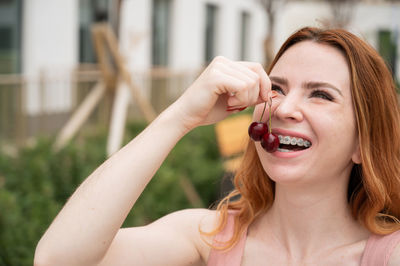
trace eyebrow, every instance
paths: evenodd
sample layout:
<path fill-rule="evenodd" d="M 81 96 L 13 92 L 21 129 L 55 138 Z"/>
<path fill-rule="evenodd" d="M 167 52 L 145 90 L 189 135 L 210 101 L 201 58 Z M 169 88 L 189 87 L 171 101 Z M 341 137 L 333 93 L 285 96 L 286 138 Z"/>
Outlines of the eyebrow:
<path fill-rule="evenodd" d="M 302 83 L 302 87 L 309 89 L 312 89 L 322 87 L 326 87 L 334 90 L 340 94 L 342 96 L 343 96 L 342 92 L 335 86 L 329 83 L 325 82 L 313 81 L 309 81 L 311 82 L 304 82 Z M 288 81 L 286 78 L 274 76 L 269 76 L 270 80 L 279 84 L 286 86 L 288 85 Z"/>

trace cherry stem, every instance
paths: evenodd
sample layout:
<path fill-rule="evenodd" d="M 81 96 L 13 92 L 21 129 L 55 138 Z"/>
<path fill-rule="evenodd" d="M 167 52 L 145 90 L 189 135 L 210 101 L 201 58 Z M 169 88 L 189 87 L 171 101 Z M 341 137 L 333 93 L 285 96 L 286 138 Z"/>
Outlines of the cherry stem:
<path fill-rule="evenodd" d="M 268 130 L 269 128 L 269 132 L 271 135 L 271 130 L 272 124 L 271 119 L 272 121 L 271 112 L 272 99 L 271 97 L 269 103 L 268 101 L 269 111 L 269 125 Z"/>
<path fill-rule="evenodd" d="M 264 114 L 266 107 L 266 103 L 265 101 L 263 111 L 260 118 L 260 122 L 262 122 L 262 118 Z"/>
<path fill-rule="evenodd" d="M 272 98 L 275 98 L 276 96 L 276 91 L 272 91 L 272 97 L 271 95 L 268 102 L 269 108 L 269 113 L 271 113 L 271 108 L 272 102 Z M 262 118 L 264 114 L 266 107 L 267 102 L 265 102 L 264 105 L 263 111 L 260 118 L 260 122 L 262 122 Z M 270 115 L 270 121 L 271 119 L 271 114 Z M 271 120 L 270 122 L 270 127 L 271 125 Z"/>

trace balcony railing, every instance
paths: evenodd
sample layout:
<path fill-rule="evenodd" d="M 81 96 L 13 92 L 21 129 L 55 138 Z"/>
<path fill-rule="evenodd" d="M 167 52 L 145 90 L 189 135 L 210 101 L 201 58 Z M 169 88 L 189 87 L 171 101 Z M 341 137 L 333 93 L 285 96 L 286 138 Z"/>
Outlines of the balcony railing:
<path fill-rule="evenodd" d="M 94 86 L 101 78 L 101 72 L 93 66 L 80 66 L 77 70 L 67 73 L 58 73 L 54 71 L 43 71 L 36 81 L 20 75 L 0 75 L 0 146 L 5 144 L 24 145 L 28 139 L 34 138 L 40 135 L 55 136 L 65 124 Z M 199 74 L 199 70 L 180 72 L 172 71 L 165 68 L 158 68 L 147 71 L 131 73 L 133 80 L 142 93 L 150 102 L 157 113 L 164 109 L 182 94 L 182 93 Z M 93 112 L 86 123 L 85 127 L 107 126 L 109 121 L 113 99 L 110 89 Z M 128 111 L 128 119 L 144 119 L 136 103 L 132 101 Z"/>

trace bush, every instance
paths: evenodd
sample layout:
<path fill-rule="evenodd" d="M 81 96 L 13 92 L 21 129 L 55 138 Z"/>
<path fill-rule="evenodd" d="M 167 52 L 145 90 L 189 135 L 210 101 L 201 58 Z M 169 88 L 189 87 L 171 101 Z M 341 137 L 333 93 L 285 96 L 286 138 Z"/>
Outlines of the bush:
<path fill-rule="evenodd" d="M 0 153 L 0 265 L 32 265 L 35 247 L 38 241 L 68 198 L 85 178 L 106 159 L 105 149 L 106 143 L 106 137 L 105 130 L 100 130 L 97 134 L 81 137 L 77 139 L 57 154 L 51 150 L 52 139 L 46 138 L 39 139 L 34 147 L 20 149 L 17 158 L 12 158 Z M 191 181 L 203 202 L 205 207 L 216 201 L 219 189 L 219 184 L 223 171 L 217 146 L 213 126 L 198 128 L 187 135 L 178 143 L 149 184 L 124 223 L 124 227 L 142 225 L 173 211 L 180 209 L 193 207 L 188 200 L 180 185 L 180 180 L 187 179 Z M 140 122 L 132 122 L 127 126 L 126 142 L 145 128 L 145 123 Z"/>

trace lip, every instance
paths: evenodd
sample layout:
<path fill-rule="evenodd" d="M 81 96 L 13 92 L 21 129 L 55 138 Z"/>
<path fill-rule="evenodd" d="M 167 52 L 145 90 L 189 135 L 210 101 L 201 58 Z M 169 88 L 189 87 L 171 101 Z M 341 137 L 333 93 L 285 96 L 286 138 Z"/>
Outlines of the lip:
<path fill-rule="evenodd" d="M 308 136 L 304 134 L 297 132 L 283 129 L 277 128 L 276 128 L 271 130 L 272 132 L 273 133 L 278 135 L 294 137 L 303 138 L 301 139 L 306 140 L 312 143 L 312 142 Z"/>
<path fill-rule="evenodd" d="M 278 128 L 277 128 L 270 130 L 275 134 L 284 136 L 288 136 L 300 138 L 309 141 L 311 144 L 312 142 L 308 136 L 304 134 L 297 132 L 289 130 Z M 312 145 L 308 148 L 303 150 L 288 152 L 284 152 L 276 151 L 272 154 L 277 157 L 284 158 L 291 158 L 300 156 L 311 149 L 313 145 Z"/>

